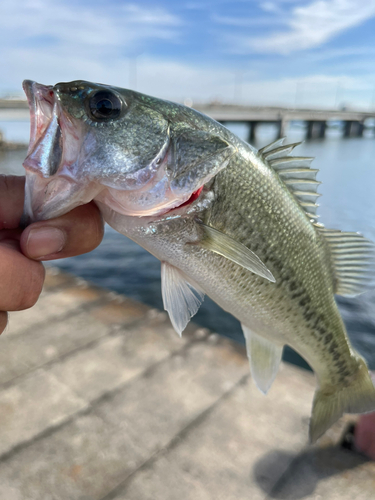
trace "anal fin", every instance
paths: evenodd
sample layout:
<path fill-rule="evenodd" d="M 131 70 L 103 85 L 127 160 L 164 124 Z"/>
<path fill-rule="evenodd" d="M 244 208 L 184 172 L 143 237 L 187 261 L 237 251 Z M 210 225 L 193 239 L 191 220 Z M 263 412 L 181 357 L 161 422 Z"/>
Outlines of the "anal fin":
<path fill-rule="evenodd" d="M 187 277 L 177 268 L 165 262 L 161 262 L 161 269 L 162 297 L 163 299 L 164 309 L 168 312 L 171 322 L 176 332 L 181 336 L 183 331 L 186 327 L 192 316 L 195 315 L 204 299 L 204 293 L 189 283 Z"/>
<path fill-rule="evenodd" d="M 258 388 L 265 394 L 268 392 L 277 374 L 282 355 L 283 348 L 256 334 L 251 330 L 242 324 L 242 327 L 246 342 L 247 352 L 250 364 L 251 373 Z"/>

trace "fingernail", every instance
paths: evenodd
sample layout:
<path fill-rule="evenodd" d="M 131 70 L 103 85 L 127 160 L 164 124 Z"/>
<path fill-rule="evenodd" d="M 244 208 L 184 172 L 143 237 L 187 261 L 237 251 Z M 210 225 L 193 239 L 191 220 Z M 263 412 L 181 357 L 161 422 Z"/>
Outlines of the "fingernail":
<path fill-rule="evenodd" d="M 39 228 L 31 229 L 29 233 L 26 246 L 27 248 L 28 255 L 33 258 L 40 258 L 55 254 L 61 251 L 65 245 L 66 239 L 64 232 L 59 229 L 51 227 Z"/>

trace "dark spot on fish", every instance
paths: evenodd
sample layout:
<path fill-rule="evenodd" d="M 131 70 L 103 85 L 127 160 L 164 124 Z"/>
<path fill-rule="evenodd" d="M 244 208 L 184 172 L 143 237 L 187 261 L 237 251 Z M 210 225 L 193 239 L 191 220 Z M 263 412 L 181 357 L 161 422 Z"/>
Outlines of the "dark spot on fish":
<path fill-rule="evenodd" d="M 332 354 L 337 350 L 338 346 L 335 340 L 333 340 L 330 345 L 328 349 L 331 354 L 332 352 Z"/>
<path fill-rule="evenodd" d="M 295 299 L 299 297 L 303 296 L 304 292 L 304 290 L 301 290 L 291 295 L 292 300 L 293 299 Z"/>
<path fill-rule="evenodd" d="M 324 337 L 324 336 L 327 332 L 327 331 L 324 327 L 320 326 L 321 327 L 317 327 L 317 331 Z"/>
<path fill-rule="evenodd" d="M 276 260 L 275 260 L 273 264 L 273 267 L 276 271 L 281 272 L 281 271 L 283 267 L 282 263 L 280 262 L 282 261 Z"/>
<path fill-rule="evenodd" d="M 306 310 L 303 314 L 304 317 L 307 322 L 310 322 L 313 317 L 314 317 L 315 313 L 312 311 L 310 311 Z"/>
<path fill-rule="evenodd" d="M 324 337 L 324 344 L 327 345 L 331 342 L 333 338 L 333 334 L 331 333 L 327 333 L 329 334 Z"/>
<path fill-rule="evenodd" d="M 289 285 L 289 287 L 290 291 L 294 291 L 297 287 L 298 286 L 296 282 L 297 281 L 291 281 Z"/>
<path fill-rule="evenodd" d="M 299 302 L 299 304 L 301 307 L 305 307 L 309 302 L 309 297 L 305 295 Z"/>
<path fill-rule="evenodd" d="M 340 359 L 340 360 L 335 361 L 335 366 L 340 370 L 338 371 L 342 374 L 343 371 L 345 367 L 346 366 L 345 361 Z"/>
<path fill-rule="evenodd" d="M 323 316 L 319 314 L 317 317 L 313 326 L 313 328 L 317 328 L 320 322 L 321 323 L 323 319 Z"/>
<path fill-rule="evenodd" d="M 336 351 L 335 350 L 332 354 L 333 359 L 336 361 L 340 359 L 340 354 Z"/>

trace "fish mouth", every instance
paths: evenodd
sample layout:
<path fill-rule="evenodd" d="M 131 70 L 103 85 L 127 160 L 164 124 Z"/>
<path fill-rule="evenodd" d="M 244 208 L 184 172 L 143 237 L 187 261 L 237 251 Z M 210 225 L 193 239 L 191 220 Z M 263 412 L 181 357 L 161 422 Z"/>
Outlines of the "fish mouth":
<path fill-rule="evenodd" d="M 89 203 L 100 189 L 91 182 L 83 188 L 69 173 L 69 167 L 74 161 L 80 146 L 79 133 L 73 130 L 77 125 L 73 125 L 62 109 L 53 87 L 40 84 L 30 80 L 24 80 L 23 87 L 30 107 L 30 140 L 27 155 L 23 165 L 26 171 L 25 201 L 22 221 L 24 226 L 32 222 L 54 218 L 59 216 L 82 204 Z"/>
<path fill-rule="evenodd" d="M 45 131 L 52 117 L 55 101 L 55 97 L 53 87 L 42 85 L 30 80 L 25 80 L 22 85 L 28 101 L 30 112 L 30 139 L 28 151 L 28 155 L 32 151 L 36 143 Z"/>

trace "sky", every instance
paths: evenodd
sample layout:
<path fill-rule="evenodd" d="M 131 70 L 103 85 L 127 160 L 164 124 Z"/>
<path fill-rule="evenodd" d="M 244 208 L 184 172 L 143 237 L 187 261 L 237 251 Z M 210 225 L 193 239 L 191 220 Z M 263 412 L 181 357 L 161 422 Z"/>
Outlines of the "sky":
<path fill-rule="evenodd" d="M 151 1 L 89 0 L 0 0 L 0 95 L 20 95 L 22 79 L 31 79 L 46 84 L 81 79 L 135 89 L 144 93 L 181 102 L 188 100 L 195 102 L 217 101 L 256 105 L 281 105 L 291 107 L 337 108 L 344 106 L 361 109 L 375 108 L 375 0 L 206 0 L 194 1 L 157 0 Z"/>

